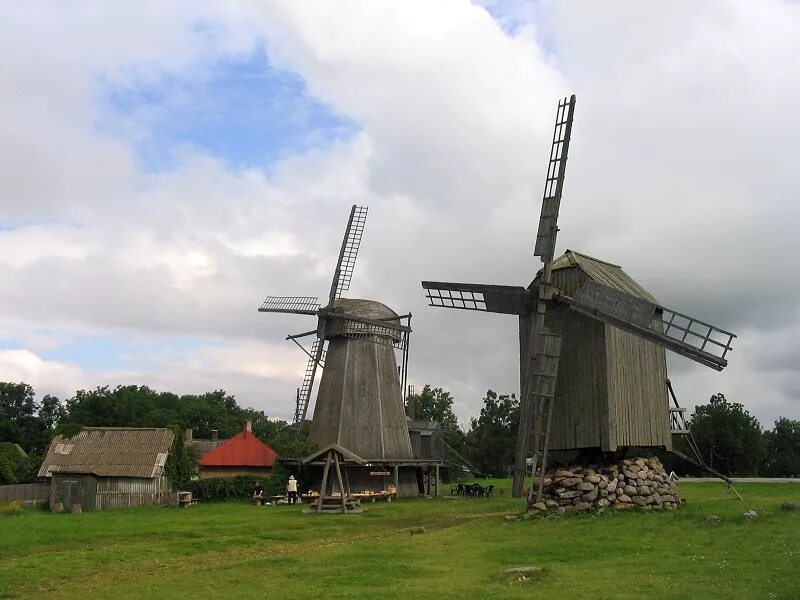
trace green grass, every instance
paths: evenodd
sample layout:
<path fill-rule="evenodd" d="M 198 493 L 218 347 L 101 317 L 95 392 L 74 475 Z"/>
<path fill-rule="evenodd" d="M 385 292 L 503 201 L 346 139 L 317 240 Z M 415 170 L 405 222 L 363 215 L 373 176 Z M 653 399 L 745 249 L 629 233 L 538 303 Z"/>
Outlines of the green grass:
<path fill-rule="evenodd" d="M 721 484 L 682 484 L 681 491 L 689 501 L 676 512 L 584 515 L 506 522 L 503 515 L 518 513 L 522 503 L 508 497 L 508 482 L 500 481 L 504 494 L 492 499 L 419 499 L 367 505 L 369 512 L 359 515 L 307 515 L 290 506 L 260 507 L 242 503 L 201 504 L 186 510 L 160 508 L 96 512 L 76 515 L 28 511 L 0 518 L 0 598 L 203 598 L 460 598 L 597 598 L 612 599 L 725 598 L 800 598 L 800 513 L 776 510 L 782 500 L 800 501 L 800 484 L 743 484 L 738 487 L 746 502 L 719 497 L 725 487 Z M 540 579 L 526 582 L 501 582 L 492 578 L 501 567 L 535 565 L 545 569 Z M 759 512 L 758 521 L 744 522 L 740 514 L 749 508 Z M 722 522 L 716 526 L 702 522 L 706 514 L 717 514 Z M 409 528 L 424 524 L 426 533 L 411 536 Z"/>

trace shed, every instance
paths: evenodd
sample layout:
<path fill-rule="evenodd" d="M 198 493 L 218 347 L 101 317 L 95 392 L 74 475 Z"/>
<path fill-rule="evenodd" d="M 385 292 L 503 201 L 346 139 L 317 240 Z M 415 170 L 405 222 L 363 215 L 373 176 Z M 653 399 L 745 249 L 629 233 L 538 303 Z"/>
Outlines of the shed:
<path fill-rule="evenodd" d="M 408 420 L 408 429 L 414 458 L 443 461 L 444 455 L 443 432 L 438 422 L 434 421 L 418 420 Z"/>
<path fill-rule="evenodd" d="M 210 478 L 229 477 L 242 474 L 254 474 L 258 475 L 270 473 L 278 456 L 272 448 L 257 438 L 251 431 L 251 423 L 247 421 L 240 432 L 201 457 L 199 462 L 200 468 L 199 478 Z"/>
<path fill-rule="evenodd" d="M 589 448 L 613 451 L 621 447 L 662 447 L 671 450 L 671 434 L 666 383 L 666 356 L 664 348 L 609 325 L 572 311 L 560 303 L 547 311 L 546 325 L 551 331 L 562 334 L 562 347 L 558 378 L 553 407 L 549 447 L 555 450 Z M 552 262 L 552 285 L 570 296 L 588 279 L 658 304 L 657 300 L 618 266 L 568 249 L 565 254 Z"/>
<path fill-rule="evenodd" d="M 159 428 L 135 428 L 85 427 L 73 437 L 54 436 L 38 475 L 50 479 L 50 510 L 69 509 L 79 504 L 83 510 L 170 504 L 176 502 L 164 469 L 174 435 L 171 430 Z"/>

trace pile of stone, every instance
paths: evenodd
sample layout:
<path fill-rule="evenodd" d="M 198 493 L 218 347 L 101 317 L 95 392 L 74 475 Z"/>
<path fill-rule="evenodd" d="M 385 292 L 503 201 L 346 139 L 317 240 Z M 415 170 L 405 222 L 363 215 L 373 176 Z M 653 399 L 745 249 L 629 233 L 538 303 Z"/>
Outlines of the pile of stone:
<path fill-rule="evenodd" d="M 634 509 L 653 510 L 674 510 L 681 502 L 675 483 L 667 474 L 657 458 L 625 459 L 624 461 L 604 466 L 592 467 L 577 466 L 554 469 L 545 475 L 542 499 L 538 502 L 534 501 L 528 507 L 528 512 L 533 513 L 549 511 L 561 512 L 570 511 L 581 511 L 608 507 L 620 510 Z M 534 482 L 537 487 L 539 481 L 538 476 Z"/>

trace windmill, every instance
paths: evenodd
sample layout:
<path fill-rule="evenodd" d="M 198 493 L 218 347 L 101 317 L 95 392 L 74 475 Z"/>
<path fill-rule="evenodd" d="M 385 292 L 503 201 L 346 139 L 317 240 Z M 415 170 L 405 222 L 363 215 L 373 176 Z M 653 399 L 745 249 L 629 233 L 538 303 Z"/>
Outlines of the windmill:
<path fill-rule="evenodd" d="M 532 447 L 534 474 L 541 454 L 541 473 L 536 500 L 541 498 L 548 449 L 592 448 L 612 451 L 618 447 L 653 446 L 672 447 L 665 389 L 666 373 L 664 347 L 716 370 L 723 370 L 735 335 L 661 305 L 617 266 L 570 250 L 554 261 L 558 219 L 575 106 L 575 95 L 559 101 L 534 253 L 544 264 L 528 287 L 425 281 L 421 282 L 431 306 L 518 315 L 520 336 L 520 420 L 515 459 L 512 496 L 521 496 L 527 454 Z M 569 356 L 559 373 L 559 361 L 565 351 Z"/>
<path fill-rule="evenodd" d="M 323 369 L 309 440 L 321 447 L 336 444 L 366 459 L 404 459 L 412 457 L 403 401 L 407 376 L 410 315 L 399 315 L 382 303 L 370 300 L 342 298 L 342 293 L 349 289 L 367 217 L 368 208 L 354 205 L 351 210 L 332 280 L 327 305 L 322 307 L 316 297 L 298 296 L 284 297 L 268 296 L 258 310 L 262 312 L 299 314 L 317 317 L 316 329 L 286 337 L 301 346 L 309 357 L 302 385 L 297 392 L 294 422 L 299 430 L 306 417 L 318 367 Z M 298 339 L 315 336 L 310 350 L 304 349 Z M 401 359 L 399 369 L 394 350 L 400 350 Z"/>

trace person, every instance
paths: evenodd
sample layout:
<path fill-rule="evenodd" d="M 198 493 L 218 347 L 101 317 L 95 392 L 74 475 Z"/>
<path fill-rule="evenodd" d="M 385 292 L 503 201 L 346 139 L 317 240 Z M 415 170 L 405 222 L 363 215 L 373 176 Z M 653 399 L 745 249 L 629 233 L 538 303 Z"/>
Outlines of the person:
<path fill-rule="evenodd" d="M 289 501 L 289 503 L 293 505 L 297 503 L 297 491 L 298 487 L 297 482 L 293 475 L 290 475 L 287 485 L 287 489 Z"/>
<path fill-rule="evenodd" d="M 263 490 L 259 482 L 256 482 L 254 487 L 252 496 L 258 505 L 263 505 L 265 499 L 263 495 Z"/>

